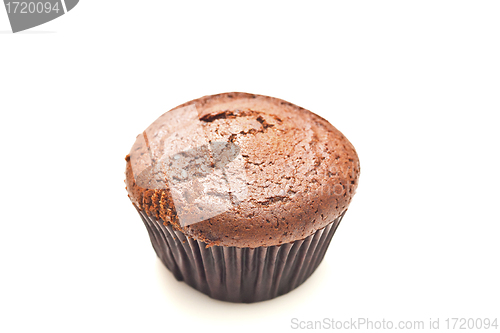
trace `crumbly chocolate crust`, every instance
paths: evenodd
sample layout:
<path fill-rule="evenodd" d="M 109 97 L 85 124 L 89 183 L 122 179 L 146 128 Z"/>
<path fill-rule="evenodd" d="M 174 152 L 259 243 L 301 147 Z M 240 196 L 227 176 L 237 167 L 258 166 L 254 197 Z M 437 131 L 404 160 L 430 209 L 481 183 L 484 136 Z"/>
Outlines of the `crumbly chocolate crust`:
<path fill-rule="evenodd" d="M 126 158 L 126 184 L 130 199 L 137 209 L 194 239 L 213 245 L 248 247 L 273 246 L 306 238 L 335 220 L 348 208 L 357 187 L 360 170 L 359 159 L 353 146 L 342 133 L 324 119 L 309 111 L 280 99 L 264 96 L 236 92 L 203 97 L 181 105 L 171 110 L 181 112 L 176 122 L 162 121 L 163 115 L 149 131 L 149 138 L 145 135 L 138 139 L 131 152 Z M 169 143 L 168 139 L 160 145 L 154 145 L 151 140 L 161 140 L 165 133 L 175 134 L 178 127 L 183 125 L 182 113 L 185 108 L 195 106 L 200 125 L 209 143 L 226 143 L 238 148 L 245 195 L 230 194 L 232 204 L 228 209 L 215 216 L 185 225 L 180 223 L 172 193 L 160 170 L 151 168 L 138 174 L 137 170 L 145 170 L 145 150 L 154 164 L 155 159 Z M 178 142 L 199 142 L 201 148 L 207 142 L 194 135 L 177 138 Z M 191 207 L 189 213 L 193 216 L 201 214 L 200 207 Z M 213 205 L 220 201 L 220 193 L 213 193 Z M 232 160 L 224 160 L 222 164 L 228 165 Z M 184 185 L 192 187 L 192 183 Z"/>

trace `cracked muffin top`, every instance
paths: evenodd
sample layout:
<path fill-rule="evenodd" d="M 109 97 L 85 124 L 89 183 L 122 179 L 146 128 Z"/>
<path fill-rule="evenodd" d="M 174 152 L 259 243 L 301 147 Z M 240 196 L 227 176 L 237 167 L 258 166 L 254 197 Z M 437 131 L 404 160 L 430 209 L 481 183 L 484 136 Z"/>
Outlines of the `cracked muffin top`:
<path fill-rule="evenodd" d="M 243 93 L 226 93 L 200 98 L 179 106 L 164 114 L 139 135 L 126 160 L 126 184 L 129 197 L 137 209 L 185 234 L 210 246 L 215 245 L 246 247 L 274 246 L 302 239 L 329 224 L 345 212 L 357 188 L 360 169 L 358 157 L 352 144 L 326 120 L 307 110 L 277 98 Z"/>

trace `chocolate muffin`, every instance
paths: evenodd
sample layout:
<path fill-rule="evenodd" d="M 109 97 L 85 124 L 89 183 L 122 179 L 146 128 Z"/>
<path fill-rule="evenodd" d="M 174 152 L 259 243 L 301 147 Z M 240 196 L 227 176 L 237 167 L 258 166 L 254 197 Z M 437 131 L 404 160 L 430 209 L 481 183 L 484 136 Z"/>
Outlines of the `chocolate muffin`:
<path fill-rule="evenodd" d="M 157 255 L 174 276 L 213 298 L 235 302 L 254 302 L 270 299 L 288 292 L 301 284 L 313 273 L 323 258 L 332 237 L 347 209 L 357 187 L 360 169 L 358 157 L 352 144 L 326 120 L 307 110 L 277 98 L 236 92 L 203 97 L 181 105 L 164 114 L 139 135 L 126 160 L 126 184 L 129 196 L 144 222 Z"/>

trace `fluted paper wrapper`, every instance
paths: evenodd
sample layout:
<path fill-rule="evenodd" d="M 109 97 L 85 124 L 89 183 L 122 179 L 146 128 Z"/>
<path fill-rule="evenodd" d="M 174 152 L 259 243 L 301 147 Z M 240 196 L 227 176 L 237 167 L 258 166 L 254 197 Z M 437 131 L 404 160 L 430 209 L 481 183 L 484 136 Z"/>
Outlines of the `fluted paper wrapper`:
<path fill-rule="evenodd" d="M 182 232 L 173 229 L 171 225 L 164 225 L 162 221 L 157 221 L 138 209 L 138 211 L 147 229 L 153 246 L 158 256 L 165 266 L 173 273 L 177 280 L 184 281 L 189 285 L 215 299 L 232 302 L 243 303 L 249 303 L 267 300 L 287 293 L 302 284 L 315 270 L 321 262 L 333 236 L 345 212 L 341 216 L 325 227 L 307 238 L 290 243 L 274 246 L 251 248 L 244 248 L 220 246 L 207 247 L 206 243 L 186 237 Z"/>

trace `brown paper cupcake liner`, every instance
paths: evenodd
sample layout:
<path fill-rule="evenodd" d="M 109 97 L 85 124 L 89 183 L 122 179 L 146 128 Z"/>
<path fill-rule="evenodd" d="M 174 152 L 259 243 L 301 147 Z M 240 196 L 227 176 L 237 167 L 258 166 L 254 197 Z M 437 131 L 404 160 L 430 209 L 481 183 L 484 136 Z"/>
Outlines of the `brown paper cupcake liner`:
<path fill-rule="evenodd" d="M 184 281 L 189 285 L 215 299 L 232 302 L 243 303 L 249 303 L 267 300 L 285 294 L 301 285 L 315 270 L 321 262 L 333 236 L 346 211 L 330 224 L 304 239 L 275 246 L 252 248 L 244 248 L 220 246 L 213 246 L 206 248 L 207 244 L 187 237 L 181 232 L 173 229 L 171 225 L 163 225 L 163 221 L 157 221 L 138 209 L 138 211 L 148 231 L 153 247 L 163 264 L 173 273 L 177 280 Z"/>

